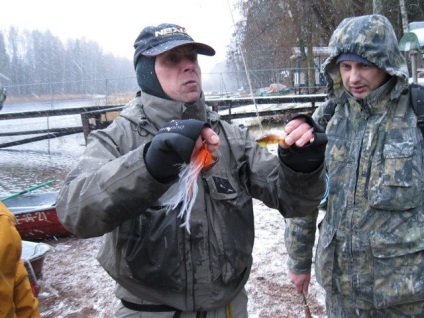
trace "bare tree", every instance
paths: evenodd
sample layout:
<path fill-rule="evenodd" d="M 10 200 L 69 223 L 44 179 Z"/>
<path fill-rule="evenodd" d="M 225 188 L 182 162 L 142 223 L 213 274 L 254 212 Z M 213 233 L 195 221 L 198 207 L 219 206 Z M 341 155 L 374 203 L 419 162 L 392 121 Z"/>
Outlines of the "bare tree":
<path fill-rule="evenodd" d="M 373 13 L 376 14 L 384 14 L 384 1 L 386 0 L 373 0 Z"/>
<path fill-rule="evenodd" d="M 6 84 L 11 95 L 20 96 L 32 94 L 40 95 L 45 94 L 68 94 L 95 93 L 100 90 L 98 80 L 103 80 L 107 78 L 128 77 L 134 77 L 132 60 L 117 58 L 111 55 L 105 55 L 97 43 L 83 39 L 69 40 L 66 46 L 48 30 L 43 32 L 39 31 L 19 30 L 15 27 L 10 27 L 5 38 L 0 32 L 0 54 L 1 78 L 8 80 Z M 104 91 L 104 82 L 101 87 Z"/>
<path fill-rule="evenodd" d="M 401 13 L 401 18 L 402 22 L 403 30 L 404 33 L 408 32 L 408 20 L 407 13 L 406 9 L 405 0 L 399 0 L 400 11 Z"/>
<path fill-rule="evenodd" d="M 4 83 L 2 84 L 5 85 L 5 81 L 9 79 L 7 77 L 6 75 L 8 72 L 9 63 L 8 56 L 6 52 L 6 47 L 4 35 L 0 30 L 0 83 Z"/>

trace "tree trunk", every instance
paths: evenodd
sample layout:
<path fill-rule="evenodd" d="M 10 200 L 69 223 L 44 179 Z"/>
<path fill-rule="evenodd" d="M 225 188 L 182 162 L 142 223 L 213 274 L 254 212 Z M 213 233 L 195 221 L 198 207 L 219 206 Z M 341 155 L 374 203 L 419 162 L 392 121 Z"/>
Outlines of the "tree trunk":
<path fill-rule="evenodd" d="M 383 4 L 384 0 L 373 0 L 373 13 L 376 14 L 384 14 L 384 8 Z"/>
<path fill-rule="evenodd" d="M 407 12 L 405 4 L 405 0 L 399 0 L 399 3 L 401 15 L 402 24 L 403 28 L 403 32 L 406 33 L 409 31 L 408 28 L 408 21 Z"/>

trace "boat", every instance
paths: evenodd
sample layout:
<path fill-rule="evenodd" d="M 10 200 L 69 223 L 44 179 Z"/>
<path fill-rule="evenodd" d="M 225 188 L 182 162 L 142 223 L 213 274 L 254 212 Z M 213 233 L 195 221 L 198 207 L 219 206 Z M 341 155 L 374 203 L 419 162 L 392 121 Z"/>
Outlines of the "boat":
<path fill-rule="evenodd" d="M 26 241 L 24 239 L 22 242 L 22 251 L 21 258 L 26 268 L 30 282 L 33 293 L 37 298 L 39 293 L 43 274 L 43 268 L 45 257 L 49 251 L 51 251 L 52 247 L 46 243 Z"/>
<path fill-rule="evenodd" d="M 3 202 L 15 216 L 15 225 L 23 240 L 35 241 L 49 238 L 69 236 L 70 234 L 59 221 L 58 218 L 55 204 L 58 193 L 58 191 L 50 191 L 48 192 L 32 192 L 19 195 L 3 201 Z"/>

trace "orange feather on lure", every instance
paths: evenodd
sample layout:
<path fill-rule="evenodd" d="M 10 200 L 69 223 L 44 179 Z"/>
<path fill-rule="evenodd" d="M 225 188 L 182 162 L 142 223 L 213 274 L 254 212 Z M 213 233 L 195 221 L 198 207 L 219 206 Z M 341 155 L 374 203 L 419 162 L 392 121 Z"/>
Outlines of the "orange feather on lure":
<path fill-rule="evenodd" d="M 202 170 L 211 166 L 217 160 L 208 149 L 207 144 L 204 144 L 194 159 L 188 164 L 181 165 L 181 169 L 179 175 L 179 182 L 178 189 L 165 204 L 168 206 L 168 211 L 176 208 L 181 203 L 181 207 L 179 211 L 178 217 L 184 218 L 184 223 L 180 226 L 185 227 L 188 233 L 190 234 L 190 224 L 189 222 L 191 211 L 198 193 L 198 188 L 197 179 Z"/>

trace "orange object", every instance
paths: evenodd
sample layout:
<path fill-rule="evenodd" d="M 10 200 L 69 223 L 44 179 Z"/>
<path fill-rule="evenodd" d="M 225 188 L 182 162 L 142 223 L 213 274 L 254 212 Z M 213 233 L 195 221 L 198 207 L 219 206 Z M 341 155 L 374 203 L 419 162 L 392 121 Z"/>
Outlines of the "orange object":
<path fill-rule="evenodd" d="M 0 317 L 40 317 L 38 306 L 38 302 L 33 293 L 27 271 L 21 258 L 22 246 L 21 238 L 14 224 L 15 218 L 13 214 L 8 210 L 4 204 L 0 202 L 0 294 Z"/>
<path fill-rule="evenodd" d="M 200 150 L 194 161 L 194 165 L 200 168 L 200 170 L 207 168 L 213 163 L 214 163 L 216 159 L 208 149 L 206 142 Z"/>

